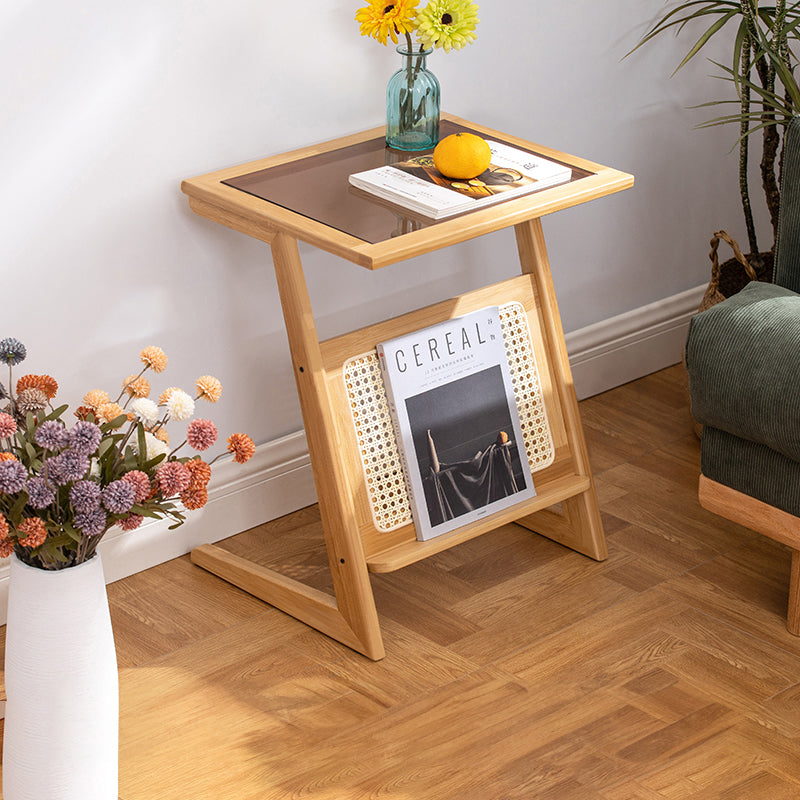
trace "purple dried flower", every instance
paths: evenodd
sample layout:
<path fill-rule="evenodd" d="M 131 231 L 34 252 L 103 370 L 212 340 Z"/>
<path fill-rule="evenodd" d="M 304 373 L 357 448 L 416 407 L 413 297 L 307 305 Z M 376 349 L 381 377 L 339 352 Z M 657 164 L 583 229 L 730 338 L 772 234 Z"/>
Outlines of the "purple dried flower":
<path fill-rule="evenodd" d="M 9 337 L 0 341 L 0 358 L 10 366 L 15 366 L 24 360 L 27 354 L 25 346 L 15 338 Z"/>
<path fill-rule="evenodd" d="M 74 525 L 84 534 L 88 536 L 96 536 L 104 533 L 107 523 L 106 513 L 103 509 L 99 508 L 92 511 L 81 513 L 76 513 L 74 517 Z"/>
<path fill-rule="evenodd" d="M 69 432 L 69 444 L 72 449 L 85 455 L 91 455 L 96 451 L 100 443 L 101 437 L 101 432 L 99 426 L 91 422 L 82 420 L 77 422 Z"/>
<path fill-rule="evenodd" d="M 82 480 L 73 484 L 69 492 L 70 501 L 76 513 L 81 514 L 86 514 L 99 508 L 101 500 L 101 488 L 97 483 L 87 480 Z"/>
<path fill-rule="evenodd" d="M 17 493 L 26 487 L 27 474 L 25 469 L 21 463 L 15 460 L 0 461 L 0 492 L 11 494 Z"/>
<path fill-rule="evenodd" d="M 89 469 L 89 459 L 83 454 L 69 449 L 51 458 L 47 461 L 48 475 L 56 484 L 61 485 L 80 480 Z"/>
<path fill-rule="evenodd" d="M 34 439 L 37 444 L 47 450 L 56 452 L 64 449 L 68 444 L 68 433 L 63 423 L 56 420 L 49 420 L 39 425 L 34 434 Z"/>
<path fill-rule="evenodd" d="M 117 480 L 108 484 L 102 491 L 102 501 L 104 506 L 110 513 L 117 514 L 123 514 L 128 512 L 134 504 L 136 493 L 134 486 L 127 481 L 121 480 Z"/>
<path fill-rule="evenodd" d="M 55 498 L 55 492 L 51 485 L 42 477 L 37 476 L 30 478 L 27 482 L 26 489 L 29 498 L 28 501 L 31 506 L 36 509 L 43 509 L 49 506 Z"/>

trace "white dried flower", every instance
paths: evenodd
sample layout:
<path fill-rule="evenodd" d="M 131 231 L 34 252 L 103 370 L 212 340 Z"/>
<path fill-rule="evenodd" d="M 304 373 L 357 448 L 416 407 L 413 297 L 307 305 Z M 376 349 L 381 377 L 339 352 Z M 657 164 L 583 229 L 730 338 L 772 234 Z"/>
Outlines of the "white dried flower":
<path fill-rule="evenodd" d="M 158 439 L 152 434 L 149 432 L 145 432 L 146 457 L 148 461 L 160 455 L 168 453 L 168 445 Z"/>
<path fill-rule="evenodd" d="M 183 421 L 189 419 L 194 413 L 194 400 L 187 393 L 179 389 L 172 391 L 166 402 L 166 406 L 172 419 Z"/>
<path fill-rule="evenodd" d="M 147 424 L 151 425 L 158 421 L 160 414 L 157 404 L 153 401 L 147 398 L 138 398 L 131 402 L 129 408 L 135 414 Z"/>

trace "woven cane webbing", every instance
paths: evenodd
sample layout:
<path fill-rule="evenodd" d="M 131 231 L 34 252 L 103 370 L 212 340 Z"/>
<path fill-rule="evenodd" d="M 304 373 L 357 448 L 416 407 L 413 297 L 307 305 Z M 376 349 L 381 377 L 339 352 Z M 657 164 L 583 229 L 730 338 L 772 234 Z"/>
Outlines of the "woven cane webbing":
<path fill-rule="evenodd" d="M 343 374 L 361 459 L 375 528 L 380 531 L 394 530 L 412 521 L 411 508 L 377 354 L 374 350 L 350 359 L 343 365 Z M 551 465 L 554 458 L 554 449 L 544 406 L 538 372 L 531 343 L 526 313 L 521 303 L 513 302 L 499 307 L 504 341 L 527 455 L 532 473 Z"/>

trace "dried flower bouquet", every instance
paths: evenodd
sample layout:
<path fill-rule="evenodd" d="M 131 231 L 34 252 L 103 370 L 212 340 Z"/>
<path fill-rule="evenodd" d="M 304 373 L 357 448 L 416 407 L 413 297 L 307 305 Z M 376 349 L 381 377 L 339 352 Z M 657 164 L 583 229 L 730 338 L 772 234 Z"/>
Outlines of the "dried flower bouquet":
<path fill-rule="evenodd" d="M 0 384 L 0 399 L 8 402 L 0 414 L 0 558 L 15 553 L 23 562 L 38 568 L 54 570 L 74 566 L 91 558 L 104 534 L 115 525 L 128 532 L 139 527 L 145 518 L 170 518 L 174 529 L 185 521 L 185 511 L 202 508 L 207 503 L 211 466 L 220 456 L 207 463 L 198 455 L 180 457 L 176 454 L 185 445 L 200 453 L 213 446 L 219 434 L 213 421 L 194 417 L 195 401 L 218 402 L 222 391 L 221 382 L 208 374 L 197 379 L 195 397 L 176 387 L 166 388 L 155 401 L 150 399 L 150 384 L 145 372 L 163 373 L 168 358 L 160 347 L 148 346 L 141 351 L 142 370 L 125 378 L 121 391 L 114 401 L 105 390 L 91 390 L 74 413 L 77 420 L 69 428 L 62 418 L 69 406 L 52 407 L 59 385 L 50 375 L 24 375 L 14 386 L 12 371 L 27 355 L 24 345 L 13 337 L 0 340 L 0 360 L 9 366 L 9 391 Z M 227 439 L 227 449 L 238 463 L 246 463 L 256 450 L 251 437 L 237 432 Z M 167 423 L 187 421 L 185 441 L 170 451 Z"/>

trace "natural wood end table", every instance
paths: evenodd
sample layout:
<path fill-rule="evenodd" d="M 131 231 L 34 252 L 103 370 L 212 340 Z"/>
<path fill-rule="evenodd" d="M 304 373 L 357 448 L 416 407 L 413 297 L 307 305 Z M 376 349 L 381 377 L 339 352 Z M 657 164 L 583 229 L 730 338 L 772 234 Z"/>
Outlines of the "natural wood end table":
<path fill-rule="evenodd" d="M 573 167 L 572 181 L 434 223 L 391 207 L 348 186 L 348 175 L 410 156 L 385 149 L 383 127 L 187 180 L 181 185 L 193 210 L 200 215 L 270 244 L 291 352 L 334 587 L 334 597 L 212 545 L 202 545 L 191 552 L 193 562 L 375 660 L 385 655 L 368 572 L 391 572 L 513 521 L 597 560 L 606 559 L 607 551 L 540 220 L 542 216 L 629 188 L 634 183 L 631 175 L 443 114 L 442 136 L 463 129 L 549 157 Z M 377 343 L 486 306 L 508 304 L 521 308 L 528 327 L 531 356 L 538 368 L 538 385 L 549 425 L 550 457 L 545 467 L 534 472 L 535 498 L 428 541 L 418 541 L 411 521 L 385 529 L 376 523 L 373 480 L 354 421 L 354 407 L 347 388 L 348 364 L 373 352 Z M 522 274 L 434 305 L 321 342 L 318 337 L 298 247 L 300 240 L 372 270 L 508 227 L 514 227 Z"/>

